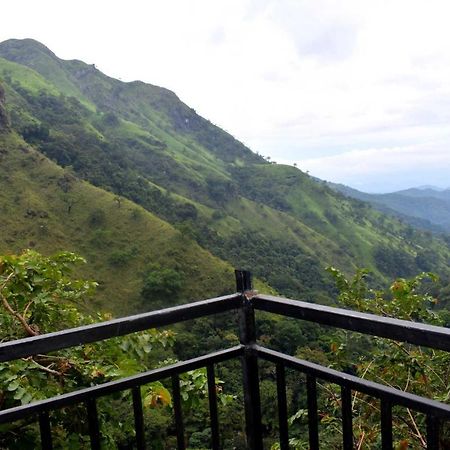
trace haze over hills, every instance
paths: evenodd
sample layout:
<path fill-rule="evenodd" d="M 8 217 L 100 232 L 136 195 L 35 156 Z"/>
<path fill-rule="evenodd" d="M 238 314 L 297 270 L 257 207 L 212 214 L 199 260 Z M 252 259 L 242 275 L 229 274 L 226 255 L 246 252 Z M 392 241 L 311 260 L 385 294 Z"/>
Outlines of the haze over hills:
<path fill-rule="evenodd" d="M 365 201 L 370 203 L 379 210 L 396 216 L 415 226 L 430 230 L 435 232 L 450 233 L 450 189 L 443 189 L 427 186 L 418 187 L 390 193 L 382 194 L 371 194 L 362 192 L 344 185 L 332 183 L 327 183 L 331 188 L 349 197 Z"/>
<path fill-rule="evenodd" d="M 57 247 L 76 250 L 96 263 L 91 276 L 101 275 L 105 295 L 101 298 L 104 306 L 114 293 L 122 295 L 119 286 L 122 273 L 129 273 L 127 293 L 130 311 L 138 304 L 145 268 L 154 263 L 182 272 L 185 292 L 190 296 L 200 291 L 213 295 L 229 286 L 232 267 L 246 268 L 281 294 L 328 303 L 333 284 L 322 268 L 332 264 L 349 273 L 359 266 L 370 267 L 378 281 L 401 275 L 410 276 L 422 270 L 433 270 L 446 275 L 450 253 L 446 242 L 413 229 L 372 209 L 365 203 L 346 198 L 294 167 L 268 163 L 233 137 L 200 116 L 169 90 L 139 82 L 124 83 L 104 75 L 94 67 L 79 61 L 63 61 L 38 42 L 28 39 L 0 42 L 0 81 L 5 91 L 3 130 L 1 140 L 3 176 L 0 180 L 6 221 L 0 241 L 0 251 L 16 251 L 30 244 L 31 231 L 33 247 L 49 252 Z M 109 266 L 119 256 L 123 256 L 121 263 L 112 271 Z M 133 214 L 143 218 L 148 228 L 134 222 Z M 19 194 L 19 201 L 13 204 L 8 201 Z M 212 280 L 218 277 L 222 280 L 215 286 Z M 41 224 L 47 237 L 40 236 Z M 126 306 L 112 308 L 124 311 Z"/>

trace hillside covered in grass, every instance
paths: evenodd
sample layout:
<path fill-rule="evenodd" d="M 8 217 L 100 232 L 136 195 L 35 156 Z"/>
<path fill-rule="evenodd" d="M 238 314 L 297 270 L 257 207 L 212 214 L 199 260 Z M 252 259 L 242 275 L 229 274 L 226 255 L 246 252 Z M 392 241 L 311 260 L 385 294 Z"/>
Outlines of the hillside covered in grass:
<path fill-rule="evenodd" d="M 22 223 L 25 231 L 0 239 L 3 248 L 21 248 L 33 244 L 49 250 L 57 246 L 70 249 L 76 243 L 95 264 L 104 279 L 104 285 L 116 289 L 120 283 L 123 292 L 135 285 L 134 296 L 142 279 L 135 275 L 152 262 L 178 270 L 177 265 L 182 264 L 188 280 L 195 274 L 217 278 L 216 291 L 233 283 L 225 275 L 234 267 L 247 268 L 282 294 L 327 303 L 333 290 L 332 281 L 324 271 L 324 266 L 333 265 L 348 273 L 361 266 L 371 268 L 378 283 L 396 276 L 410 276 L 424 270 L 432 270 L 443 275 L 447 274 L 450 254 L 447 243 L 373 210 L 368 204 L 347 198 L 317 182 L 297 168 L 269 163 L 234 138 L 199 115 L 168 90 L 140 82 L 124 83 L 104 75 L 93 66 L 82 62 L 61 60 L 42 44 L 32 40 L 9 40 L 0 44 L 0 81 L 5 91 L 5 104 L 11 132 L 3 145 L 9 152 L 5 172 L 33 183 L 48 184 L 47 190 L 31 206 L 27 193 L 22 194 L 19 210 L 13 203 L 9 207 L 10 230 Z M 76 223 L 71 228 L 62 223 L 58 238 L 58 222 L 53 221 L 47 225 L 48 239 L 35 235 L 32 240 L 25 226 L 35 226 L 38 234 L 41 217 L 27 218 L 26 210 L 40 211 L 50 207 Z M 112 251 L 124 253 L 125 264 L 119 269 L 110 264 Z M 21 191 L 21 180 L 14 186 L 2 177 L 1 182 L 10 192 Z M 58 180 L 65 177 L 77 181 L 59 186 Z M 133 274 L 129 280 L 118 281 L 122 272 Z M 27 189 L 35 195 L 42 189 L 35 184 Z M 42 165 L 27 163 L 32 154 Z M 62 175 L 48 175 L 50 167 Z M 186 286 L 187 297 L 195 291 Z M 195 256 L 206 255 L 200 263 Z M 138 249 L 140 256 L 134 256 L 133 248 Z M 164 234 L 154 230 L 163 227 Z"/>
<path fill-rule="evenodd" d="M 77 252 L 87 259 L 88 263 L 83 267 L 81 275 L 100 282 L 93 307 L 111 311 L 117 314 L 124 314 L 133 311 L 152 309 L 160 305 L 155 300 L 163 302 L 166 306 L 183 301 L 230 292 L 234 287 L 232 267 L 213 256 L 170 225 L 139 206 L 125 199 L 118 200 L 113 194 L 93 186 L 53 163 L 13 133 L 0 131 L 0 178 L 2 185 L 0 192 L 0 210 L 2 221 L 0 240 L 0 253 L 15 253 L 29 247 L 47 254 L 64 249 Z M 140 295 L 149 272 L 155 273 L 173 283 L 179 283 L 179 289 L 175 289 L 164 300 L 155 294 L 148 302 Z M 173 273 L 178 274 L 174 280 Z"/>

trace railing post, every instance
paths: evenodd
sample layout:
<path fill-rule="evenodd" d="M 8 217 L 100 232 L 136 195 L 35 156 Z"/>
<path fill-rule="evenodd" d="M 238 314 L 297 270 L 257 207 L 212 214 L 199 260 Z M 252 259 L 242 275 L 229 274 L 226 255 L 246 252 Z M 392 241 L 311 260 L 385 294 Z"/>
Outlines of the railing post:
<path fill-rule="evenodd" d="M 251 450 L 263 450 L 261 418 L 261 410 L 259 384 L 258 365 L 257 356 L 252 347 L 256 340 L 254 309 L 249 299 L 252 288 L 251 272 L 236 270 L 235 273 L 236 279 L 237 291 L 241 293 L 242 301 L 241 307 L 239 311 L 240 335 L 240 342 L 246 347 L 242 361 L 244 398 L 245 408 L 247 448 Z"/>

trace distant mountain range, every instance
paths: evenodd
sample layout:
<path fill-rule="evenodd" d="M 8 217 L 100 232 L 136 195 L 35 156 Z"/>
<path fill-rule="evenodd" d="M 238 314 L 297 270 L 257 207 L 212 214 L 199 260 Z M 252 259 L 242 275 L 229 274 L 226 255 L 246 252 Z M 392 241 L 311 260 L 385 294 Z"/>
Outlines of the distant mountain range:
<path fill-rule="evenodd" d="M 349 197 L 371 203 L 377 209 L 388 214 L 394 215 L 414 226 L 437 232 L 450 233 L 450 188 L 442 189 L 431 186 L 422 186 L 385 194 L 373 194 L 365 193 L 344 185 L 328 182 L 327 185 L 333 189 Z"/>

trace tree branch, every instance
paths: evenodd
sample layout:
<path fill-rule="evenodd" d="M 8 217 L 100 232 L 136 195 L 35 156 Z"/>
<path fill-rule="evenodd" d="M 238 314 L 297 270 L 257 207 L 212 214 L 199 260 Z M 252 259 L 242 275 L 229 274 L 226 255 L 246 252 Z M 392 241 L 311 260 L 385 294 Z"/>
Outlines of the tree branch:
<path fill-rule="evenodd" d="M 14 273 L 10 273 L 3 283 L 0 288 L 0 296 L 2 300 L 3 305 L 8 312 L 13 316 L 16 317 L 29 336 L 35 336 L 39 334 L 30 326 L 22 315 L 13 309 L 6 298 L 3 294 L 2 291 L 10 279 L 13 277 Z"/>

